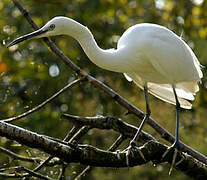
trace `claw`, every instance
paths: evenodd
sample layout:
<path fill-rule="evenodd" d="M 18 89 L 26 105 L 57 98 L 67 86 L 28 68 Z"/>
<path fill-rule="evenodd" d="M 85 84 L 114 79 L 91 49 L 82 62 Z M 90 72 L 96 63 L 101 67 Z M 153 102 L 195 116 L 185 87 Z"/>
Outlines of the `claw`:
<path fill-rule="evenodd" d="M 133 147 L 130 143 L 130 146 L 124 150 L 126 155 L 126 164 L 128 168 L 129 166 L 129 156 L 131 152 L 133 156 L 133 150 L 134 150 L 138 147 L 134 146 Z"/>
<path fill-rule="evenodd" d="M 178 151 L 177 144 L 175 144 L 170 147 L 168 147 L 168 148 L 162 156 L 162 158 L 163 160 L 165 156 L 173 149 L 174 150 L 173 155 L 171 166 L 169 171 L 169 175 L 171 175 L 173 168 L 177 166 L 179 164 L 185 159 L 182 157 L 183 158 L 176 163 L 176 159 Z"/>
<path fill-rule="evenodd" d="M 129 168 L 129 156 L 131 152 L 133 157 L 134 155 L 134 153 L 132 152 L 137 151 L 138 151 L 138 152 L 144 161 L 146 161 L 146 160 L 143 153 L 142 152 L 136 145 L 134 142 L 130 142 L 130 146 L 124 150 L 126 155 L 126 164 Z"/>
<path fill-rule="evenodd" d="M 115 151 L 117 152 L 117 158 L 120 160 L 121 159 L 120 154 L 120 150 Z"/>
<path fill-rule="evenodd" d="M 127 150 L 126 155 L 126 164 L 128 168 L 129 166 L 129 152 Z"/>
<path fill-rule="evenodd" d="M 175 148 L 178 152 L 179 142 L 175 141 L 177 142 L 175 142 L 169 147 L 167 149 L 163 155 L 162 154 L 162 159 L 164 159 L 164 158 L 171 150 L 175 150 Z M 176 152 L 176 154 L 177 154 L 177 153 Z"/>
<path fill-rule="evenodd" d="M 185 161 L 185 157 L 181 154 L 181 158 L 182 157 L 176 164 L 175 162 L 175 167 L 179 165 L 184 159 Z"/>
<path fill-rule="evenodd" d="M 146 160 L 143 153 L 142 152 L 139 148 L 137 150 L 144 161 L 146 162 Z"/>
<path fill-rule="evenodd" d="M 127 149 L 126 154 L 126 164 L 128 168 L 129 166 L 129 157 L 130 151 L 131 150 Z"/>
<path fill-rule="evenodd" d="M 162 155 L 162 159 L 164 159 L 164 158 L 169 152 L 172 148 L 173 147 L 168 147 L 164 154 Z"/>
<path fill-rule="evenodd" d="M 173 157 L 171 165 L 169 172 L 169 176 L 170 176 L 174 167 L 177 154 L 178 151 L 176 147 L 173 154 Z"/>

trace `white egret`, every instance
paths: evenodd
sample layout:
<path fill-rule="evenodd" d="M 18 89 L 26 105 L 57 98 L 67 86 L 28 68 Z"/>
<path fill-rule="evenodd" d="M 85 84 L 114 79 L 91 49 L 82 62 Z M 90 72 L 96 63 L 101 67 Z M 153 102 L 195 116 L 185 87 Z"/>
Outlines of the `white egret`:
<path fill-rule="evenodd" d="M 172 165 L 173 167 L 176 157 L 177 150 L 179 146 L 179 137 L 178 133 L 179 129 L 179 111 L 180 107 L 187 109 L 191 109 L 191 104 L 188 100 L 194 100 L 195 93 L 199 91 L 198 83 L 203 76 L 200 66 L 200 64 L 190 47 L 178 36 L 167 28 L 156 24 L 144 23 L 135 25 L 126 30 L 119 40 L 117 45 L 117 49 L 112 49 L 102 50 L 97 44 L 92 34 L 88 28 L 69 18 L 65 17 L 55 17 L 38 30 L 18 38 L 10 43 L 8 47 L 12 46 L 23 41 L 34 37 L 39 38 L 60 35 L 62 34 L 71 36 L 78 41 L 91 61 L 101 68 L 117 72 L 124 73 L 127 80 L 132 81 L 139 87 L 144 90 L 146 105 L 146 114 L 135 136 L 131 142 L 129 148 L 136 148 L 136 142 L 143 126 L 145 122 L 150 116 L 150 111 L 148 103 L 148 92 L 160 99 L 169 103 L 176 105 L 176 136 L 174 144 L 169 149 L 175 149 Z M 163 157 L 169 152 L 167 150 Z"/>

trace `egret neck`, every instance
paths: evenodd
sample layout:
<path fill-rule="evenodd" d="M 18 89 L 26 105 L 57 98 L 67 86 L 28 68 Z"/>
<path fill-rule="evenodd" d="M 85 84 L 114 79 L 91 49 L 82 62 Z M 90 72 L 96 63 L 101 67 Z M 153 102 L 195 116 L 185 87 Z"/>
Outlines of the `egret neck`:
<path fill-rule="evenodd" d="M 123 72 L 126 68 L 126 64 L 122 62 L 122 57 L 124 57 L 120 55 L 122 51 L 119 51 L 123 48 L 122 47 L 118 49 L 110 49 L 104 50 L 99 47 L 96 42 L 92 34 L 88 28 L 75 21 L 71 21 L 71 19 L 65 21 L 64 25 L 65 27 L 64 34 L 68 35 L 76 39 L 80 44 L 86 54 L 91 61 L 98 66 L 104 69 L 117 72 Z"/>

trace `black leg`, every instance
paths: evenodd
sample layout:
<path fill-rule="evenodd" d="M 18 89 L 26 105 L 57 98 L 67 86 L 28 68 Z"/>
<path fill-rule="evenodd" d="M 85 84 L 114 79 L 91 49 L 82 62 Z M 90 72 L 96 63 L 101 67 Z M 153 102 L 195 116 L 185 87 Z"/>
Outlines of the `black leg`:
<path fill-rule="evenodd" d="M 176 129 L 175 140 L 174 145 L 173 143 L 174 148 L 178 148 L 179 144 L 179 118 L 180 104 L 178 100 L 178 99 L 175 88 L 173 86 L 173 90 L 176 102 Z"/>
<path fill-rule="evenodd" d="M 173 92 L 175 97 L 176 105 L 176 127 L 175 140 L 172 146 L 168 148 L 164 154 L 163 154 L 162 158 L 164 158 L 172 148 L 174 151 L 171 165 L 169 172 L 169 176 L 170 175 L 173 169 L 174 165 L 177 166 L 175 165 L 179 164 L 179 162 L 176 164 L 175 162 L 179 146 L 179 117 L 180 105 L 177 95 L 174 85 L 173 88 Z"/>
<path fill-rule="evenodd" d="M 148 100 L 148 95 L 147 84 L 145 84 L 144 89 L 144 94 L 146 106 L 146 112 L 144 117 L 134 137 L 130 142 L 129 147 L 125 150 L 126 152 L 126 163 L 128 167 L 129 165 L 129 154 L 134 152 L 131 150 L 134 150 L 138 151 L 138 152 L 144 161 L 146 161 L 146 160 L 142 152 L 136 145 L 136 143 L 139 137 L 139 135 L 146 121 L 149 117 L 150 116 L 150 112 Z"/>
<path fill-rule="evenodd" d="M 140 133 L 146 121 L 149 117 L 151 112 L 150 112 L 148 100 L 148 96 L 147 83 L 144 87 L 144 94 L 146 106 L 146 112 L 144 117 L 134 137 L 130 143 L 131 148 L 132 147 L 136 147 L 136 143 L 138 139 Z"/>

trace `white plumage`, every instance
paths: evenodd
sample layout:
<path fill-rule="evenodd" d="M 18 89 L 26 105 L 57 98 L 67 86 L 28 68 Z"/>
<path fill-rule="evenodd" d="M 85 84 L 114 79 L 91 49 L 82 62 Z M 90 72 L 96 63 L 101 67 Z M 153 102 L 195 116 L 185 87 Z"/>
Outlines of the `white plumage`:
<path fill-rule="evenodd" d="M 172 87 L 174 85 L 182 108 L 191 109 L 191 103 L 185 100 L 194 100 L 195 93 L 199 90 L 198 83 L 203 76 L 200 68 L 200 64 L 193 52 L 190 48 L 181 38 L 171 31 L 164 27 L 158 25 L 152 24 L 143 23 L 130 27 L 123 35 L 120 39 L 118 43 L 118 48 L 125 47 L 130 50 L 128 52 L 130 58 L 126 60 L 132 65 L 131 70 L 124 73 L 125 77 L 130 81 L 135 82 L 139 87 L 143 89 L 145 82 L 147 82 L 148 91 L 153 95 L 169 103 L 175 104 L 175 99 Z"/>

